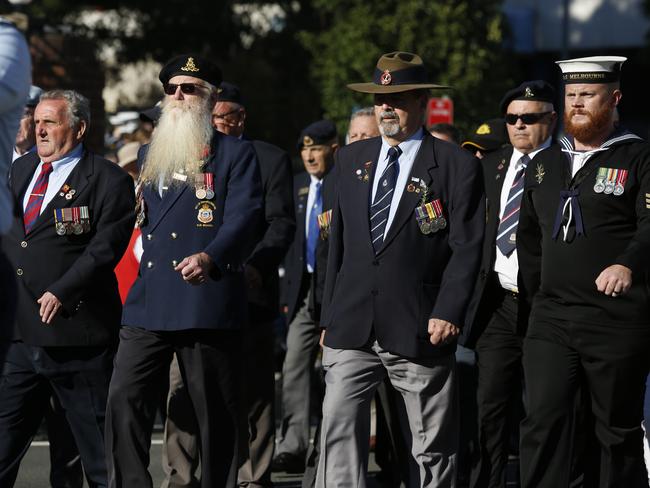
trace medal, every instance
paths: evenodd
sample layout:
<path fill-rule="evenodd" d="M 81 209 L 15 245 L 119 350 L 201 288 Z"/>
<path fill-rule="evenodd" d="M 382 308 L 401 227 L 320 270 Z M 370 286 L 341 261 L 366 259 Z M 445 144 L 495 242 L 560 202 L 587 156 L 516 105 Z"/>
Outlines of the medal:
<path fill-rule="evenodd" d="M 66 234 L 66 230 L 63 217 L 63 209 L 54 209 L 55 224 L 55 228 L 56 234 L 60 236 L 64 236 Z"/>
<path fill-rule="evenodd" d="M 432 202 L 437 215 L 438 216 L 437 221 L 437 225 L 439 229 L 443 229 L 447 227 L 447 222 L 444 216 L 443 217 L 443 212 L 442 205 L 440 199 L 436 199 L 436 200 Z"/>
<path fill-rule="evenodd" d="M 80 213 L 80 219 L 82 228 L 82 232 L 89 232 L 91 227 L 90 224 L 89 211 L 87 206 L 81 206 L 83 207 L 79 207 Z"/>
<path fill-rule="evenodd" d="M 419 227 L 421 231 L 424 235 L 431 233 L 431 223 L 429 219 L 428 213 L 426 211 L 423 206 L 420 206 L 415 208 L 416 219 Z"/>
<path fill-rule="evenodd" d="M 424 222 L 420 224 L 420 228 L 423 234 L 427 235 L 431 233 L 432 231 L 431 223 L 429 222 Z"/>
<path fill-rule="evenodd" d="M 613 192 L 614 196 L 621 196 L 624 192 L 624 186 L 626 182 L 628 174 L 628 170 L 618 169 L 618 174 Z"/>
<path fill-rule="evenodd" d="M 203 188 L 200 188 L 196 189 L 195 195 L 197 199 L 202 200 L 206 199 L 207 195 L 207 193 L 205 189 Z"/>
<path fill-rule="evenodd" d="M 319 229 L 319 234 L 321 239 L 324 240 L 328 238 L 329 234 L 330 226 L 331 222 L 332 210 L 331 209 L 318 215 L 317 218 Z"/>
<path fill-rule="evenodd" d="M 202 200 L 209 199 L 209 200 L 213 199 L 215 195 L 214 190 L 214 173 L 200 173 L 196 175 L 195 182 L 195 194 L 197 199 Z"/>
<path fill-rule="evenodd" d="M 602 167 L 598 169 L 598 173 L 596 178 L 596 182 L 593 188 L 595 193 L 601 193 L 604 191 L 605 187 L 604 181 L 607 173 L 607 168 Z"/>
<path fill-rule="evenodd" d="M 615 169 L 609 168 L 607 174 L 607 180 L 605 183 L 605 187 L 602 193 L 609 194 L 613 193 L 615 187 L 616 171 Z"/>

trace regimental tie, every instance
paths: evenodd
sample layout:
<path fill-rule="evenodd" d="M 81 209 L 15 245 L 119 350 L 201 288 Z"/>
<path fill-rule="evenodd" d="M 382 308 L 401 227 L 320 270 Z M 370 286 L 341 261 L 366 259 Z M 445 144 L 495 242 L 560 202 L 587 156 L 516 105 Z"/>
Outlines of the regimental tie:
<path fill-rule="evenodd" d="M 374 199 L 369 211 L 370 221 L 370 231 L 372 244 L 376 254 L 383 245 L 385 231 L 390 211 L 391 202 L 399 172 L 399 167 L 398 158 L 402 154 L 402 150 L 397 146 L 388 149 L 388 163 L 379 181 Z"/>
<path fill-rule="evenodd" d="M 508 256 L 513 252 L 516 247 L 516 234 L 522 197 L 524 189 L 524 180 L 525 170 L 530 160 L 529 155 L 523 155 L 517 163 L 515 177 L 509 192 L 507 201 L 498 227 L 496 244 L 503 255 Z"/>
<path fill-rule="evenodd" d="M 316 260 L 316 249 L 319 238 L 319 232 L 318 217 L 322 212 L 321 180 L 315 184 L 315 195 L 314 202 L 310 210 L 308 222 L 308 231 L 306 245 L 306 262 L 313 272 L 315 268 Z"/>
<path fill-rule="evenodd" d="M 30 232 L 40 213 L 45 194 L 48 186 L 49 176 L 52 171 L 52 163 L 43 163 L 40 173 L 34 185 L 24 212 L 24 227 L 26 236 Z"/>

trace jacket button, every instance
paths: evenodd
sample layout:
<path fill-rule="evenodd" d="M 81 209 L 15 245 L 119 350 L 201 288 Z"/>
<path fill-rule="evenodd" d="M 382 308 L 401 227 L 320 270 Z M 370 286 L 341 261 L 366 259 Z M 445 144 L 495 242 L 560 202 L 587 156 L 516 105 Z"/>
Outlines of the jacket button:
<path fill-rule="evenodd" d="M 152 261 L 148 261 L 146 265 L 149 269 L 153 268 L 153 263 Z"/>
<path fill-rule="evenodd" d="M 19 276 L 22 276 L 23 274 L 23 269 L 19 268 L 16 270 L 16 274 Z"/>
<path fill-rule="evenodd" d="M 372 296 L 377 296 L 379 293 L 379 291 L 375 289 L 374 288 L 371 292 Z"/>
<path fill-rule="evenodd" d="M 172 260 L 172 267 L 174 268 L 178 265 L 178 261 L 176 260 Z"/>
<path fill-rule="evenodd" d="M 150 241 L 151 239 L 152 241 L 153 236 L 151 234 L 147 234 L 146 239 Z"/>
<path fill-rule="evenodd" d="M 26 248 L 28 244 L 27 243 L 26 241 L 22 241 L 20 244 L 22 248 Z"/>
<path fill-rule="evenodd" d="M 176 239 L 178 236 L 179 235 L 175 232 L 172 232 L 171 235 L 171 239 Z"/>

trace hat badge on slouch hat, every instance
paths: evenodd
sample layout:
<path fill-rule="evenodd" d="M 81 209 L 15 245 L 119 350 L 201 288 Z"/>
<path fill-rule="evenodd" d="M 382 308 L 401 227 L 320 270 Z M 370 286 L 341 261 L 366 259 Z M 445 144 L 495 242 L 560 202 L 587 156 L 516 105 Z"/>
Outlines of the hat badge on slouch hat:
<path fill-rule="evenodd" d="M 389 70 L 387 68 L 382 74 L 380 79 L 381 85 L 390 85 L 392 81 L 392 78 Z"/>
<path fill-rule="evenodd" d="M 200 70 L 195 64 L 194 58 L 189 56 L 186 63 L 183 67 L 179 68 L 183 71 L 196 72 L 200 71 Z"/>

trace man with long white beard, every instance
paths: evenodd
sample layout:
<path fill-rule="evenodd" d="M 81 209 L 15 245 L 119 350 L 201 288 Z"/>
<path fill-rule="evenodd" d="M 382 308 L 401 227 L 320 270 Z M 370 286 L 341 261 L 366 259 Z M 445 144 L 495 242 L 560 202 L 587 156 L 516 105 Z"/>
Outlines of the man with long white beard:
<path fill-rule="evenodd" d="M 241 339 L 240 329 L 245 320 L 246 294 L 243 265 L 251 250 L 261 219 L 261 191 L 259 171 L 254 151 L 250 144 L 214 131 L 211 125 L 211 111 L 221 79 L 220 69 L 199 55 L 182 55 L 168 61 L 159 74 L 165 93 L 161 117 L 148 150 L 144 152 L 136 207 L 137 223 L 142 229 L 144 250 L 138 278 L 131 289 L 124 306 L 119 346 L 109 392 L 106 427 L 109 486 L 114 487 L 152 487 L 152 480 L 147 470 L 154 417 L 161 390 L 166 385 L 172 356 L 176 353 L 184 382 L 187 386 L 200 436 L 201 487 L 232 487 L 236 486 L 238 441 L 237 396 Z"/>
<path fill-rule="evenodd" d="M 572 451 L 578 443 L 571 440 L 575 391 L 582 386 L 589 393 L 595 423 L 595 435 L 601 451 L 585 469 L 585 487 L 635 487 L 648 486 L 643 460 L 641 424 L 644 388 L 650 362 L 650 314 L 647 271 L 650 254 L 650 145 L 616 124 L 616 108 L 623 97 L 619 86 L 620 68 L 626 57 L 590 57 L 557 62 L 562 69 L 565 88 L 565 130 L 568 135 L 560 140 L 560 144 L 538 154 L 527 170 L 517 237 L 517 250 L 524 289 L 532 308 L 523 350 L 527 413 L 521 427 L 521 458 L 522 488 L 555 488 L 569 485 Z"/>

